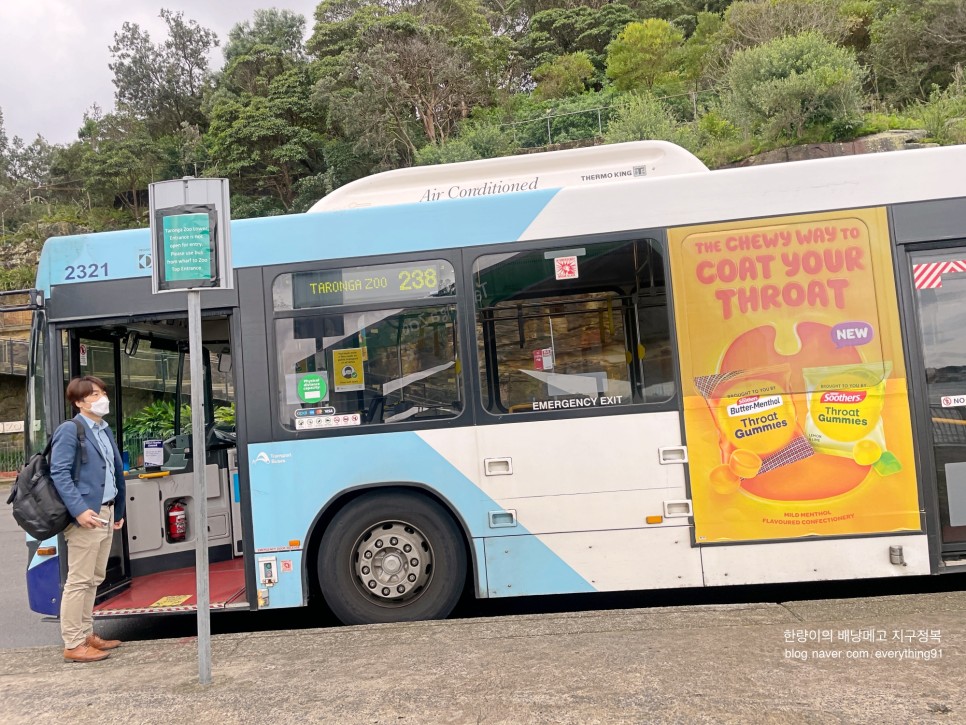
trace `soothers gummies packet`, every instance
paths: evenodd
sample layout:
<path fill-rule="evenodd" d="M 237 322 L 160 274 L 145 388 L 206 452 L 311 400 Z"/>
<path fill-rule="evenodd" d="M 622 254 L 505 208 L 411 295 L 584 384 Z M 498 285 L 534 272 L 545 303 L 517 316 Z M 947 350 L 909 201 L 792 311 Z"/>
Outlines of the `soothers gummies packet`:
<path fill-rule="evenodd" d="M 696 378 L 695 385 L 707 402 L 718 429 L 723 465 L 713 472 L 712 480 L 722 482 L 730 476 L 732 480 L 752 478 L 762 473 L 806 458 L 814 454 L 798 424 L 796 412 L 789 390 L 789 365 L 777 365 L 756 369 L 735 371 Z"/>
<path fill-rule="evenodd" d="M 853 459 L 858 465 L 873 466 L 887 451 L 882 422 L 882 413 L 885 397 L 886 379 L 891 371 L 891 362 L 883 362 L 807 368 L 802 371 L 806 386 L 809 415 L 806 424 L 806 436 L 817 452 Z"/>

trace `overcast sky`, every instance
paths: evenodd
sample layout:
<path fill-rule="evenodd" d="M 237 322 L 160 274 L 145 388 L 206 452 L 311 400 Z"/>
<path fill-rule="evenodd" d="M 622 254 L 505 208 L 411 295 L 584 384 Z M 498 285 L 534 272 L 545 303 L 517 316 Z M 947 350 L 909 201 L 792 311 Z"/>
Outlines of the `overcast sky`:
<path fill-rule="evenodd" d="M 316 0 L 123 0 L 0 0 L 0 104 L 8 137 L 20 136 L 29 142 L 39 133 L 52 143 L 68 143 L 75 140 L 85 111 L 95 102 L 106 111 L 113 109 L 114 99 L 109 47 L 124 21 L 136 23 L 149 33 L 154 44 L 166 38 L 166 26 L 159 16 L 160 8 L 183 12 L 186 19 L 192 19 L 215 32 L 223 46 L 229 30 L 237 23 L 252 19 L 256 9 L 276 7 L 300 13 L 307 18 L 307 32 L 311 32 Z M 211 60 L 212 70 L 220 68 L 224 59 L 219 46 Z"/>

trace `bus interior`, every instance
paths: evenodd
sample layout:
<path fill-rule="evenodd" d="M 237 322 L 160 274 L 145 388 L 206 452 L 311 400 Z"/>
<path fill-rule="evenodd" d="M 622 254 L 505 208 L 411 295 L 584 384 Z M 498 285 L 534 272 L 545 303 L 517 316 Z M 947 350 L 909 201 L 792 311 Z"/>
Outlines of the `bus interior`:
<path fill-rule="evenodd" d="M 144 613 L 151 611 L 183 611 L 196 608 L 195 543 L 198 523 L 193 517 L 194 475 L 191 426 L 191 383 L 187 316 L 159 318 L 141 318 L 103 322 L 63 330 L 66 380 L 79 375 L 93 375 L 104 380 L 112 410 L 106 418 L 120 444 L 125 470 L 127 503 L 124 536 L 115 536 L 106 581 L 99 590 L 95 613 L 100 616 Z M 204 409 L 206 440 L 206 478 L 211 608 L 248 607 L 244 575 L 241 503 L 237 475 L 234 378 L 231 363 L 230 314 L 206 311 L 202 322 Z"/>

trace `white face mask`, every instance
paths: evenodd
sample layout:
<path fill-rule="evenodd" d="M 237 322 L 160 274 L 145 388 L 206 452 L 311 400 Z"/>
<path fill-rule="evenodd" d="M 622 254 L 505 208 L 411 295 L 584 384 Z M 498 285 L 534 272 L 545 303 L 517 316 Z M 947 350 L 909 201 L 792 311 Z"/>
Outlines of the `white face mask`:
<path fill-rule="evenodd" d="M 106 397 L 101 397 L 92 403 L 89 411 L 100 417 L 103 417 L 109 414 L 110 410 L 110 400 Z"/>

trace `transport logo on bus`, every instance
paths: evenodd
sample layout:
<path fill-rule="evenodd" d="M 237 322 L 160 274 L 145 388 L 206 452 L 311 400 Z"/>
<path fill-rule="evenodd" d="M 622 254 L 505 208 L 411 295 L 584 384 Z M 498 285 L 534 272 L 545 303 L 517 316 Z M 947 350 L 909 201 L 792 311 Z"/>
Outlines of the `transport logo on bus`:
<path fill-rule="evenodd" d="M 271 454 L 264 452 L 259 452 L 251 462 L 253 466 L 258 463 L 264 463 L 274 465 L 287 463 L 292 457 L 292 453 L 271 453 Z"/>

